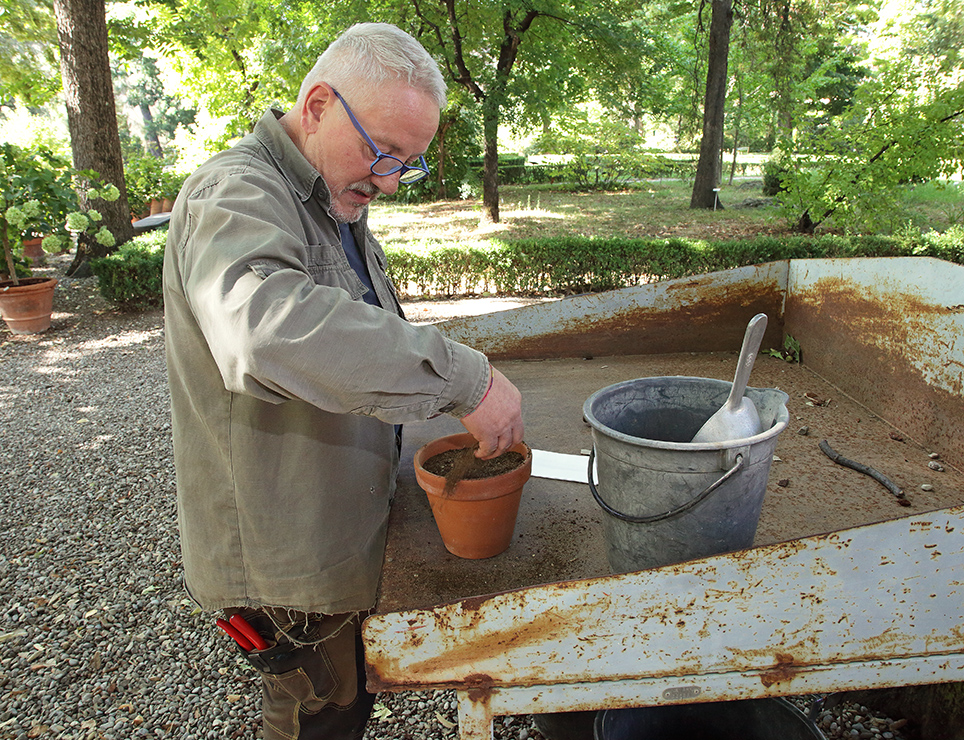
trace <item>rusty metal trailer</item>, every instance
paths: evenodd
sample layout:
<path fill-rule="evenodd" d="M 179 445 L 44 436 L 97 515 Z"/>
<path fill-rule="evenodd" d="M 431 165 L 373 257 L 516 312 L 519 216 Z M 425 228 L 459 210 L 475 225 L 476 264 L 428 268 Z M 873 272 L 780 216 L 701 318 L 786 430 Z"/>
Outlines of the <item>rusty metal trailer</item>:
<path fill-rule="evenodd" d="M 800 432 L 787 429 L 778 445 L 755 548 L 632 574 L 609 575 L 599 534 L 600 516 L 585 485 L 544 479 L 529 481 L 513 546 L 504 554 L 487 561 L 460 561 L 443 551 L 422 496 L 404 467 L 393 513 L 382 592 L 377 612 L 364 625 L 369 686 L 378 691 L 457 689 L 461 738 L 490 738 L 493 716 L 724 700 L 964 680 L 964 408 L 964 269 L 935 259 L 792 260 L 587 296 L 444 324 L 444 332 L 488 353 L 522 390 L 527 404 L 527 439 L 533 447 L 577 454 L 591 444 L 580 414 L 583 400 L 600 387 L 634 377 L 675 374 L 728 378 L 747 318 L 762 310 L 772 318 L 765 346 L 779 347 L 789 333 L 805 348 L 802 367 L 762 356 L 750 384 L 785 389 Z M 904 508 L 873 480 L 837 467 L 815 448 L 823 434 L 835 440 L 842 455 L 856 448 L 905 487 L 913 508 Z M 406 427 L 406 459 L 423 442 L 456 429 L 434 422 Z"/>

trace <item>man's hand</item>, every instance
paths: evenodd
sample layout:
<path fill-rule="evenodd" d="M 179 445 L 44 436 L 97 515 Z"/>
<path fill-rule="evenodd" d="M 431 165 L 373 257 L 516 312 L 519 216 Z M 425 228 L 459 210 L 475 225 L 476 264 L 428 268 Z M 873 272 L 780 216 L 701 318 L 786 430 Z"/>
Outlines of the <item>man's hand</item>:
<path fill-rule="evenodd" d="M 514 445 L 522 441 L 524 432 L 521 414 L 521 395 L 517 388 L 499 371 L 492 367 L 493 375 L 491 388 L 478 406 L 461 420 L 463 425 L 480 443 L 475 456 L 482 459 L 490 459 L 500 455 Z"/>

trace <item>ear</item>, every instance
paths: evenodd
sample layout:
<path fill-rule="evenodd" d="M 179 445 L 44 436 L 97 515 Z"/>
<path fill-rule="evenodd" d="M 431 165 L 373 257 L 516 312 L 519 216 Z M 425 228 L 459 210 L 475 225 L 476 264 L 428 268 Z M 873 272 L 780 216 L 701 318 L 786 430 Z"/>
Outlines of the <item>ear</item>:
<path fill-rule="evenodd" d="M 303 130 L 306 134 L 314 134 L 318 129 L 322 119 L 327 112 L 337 101 L 331 86 L 323 82 L 318 82 L 308 92 L 301 110 L 301 122 Z"/>

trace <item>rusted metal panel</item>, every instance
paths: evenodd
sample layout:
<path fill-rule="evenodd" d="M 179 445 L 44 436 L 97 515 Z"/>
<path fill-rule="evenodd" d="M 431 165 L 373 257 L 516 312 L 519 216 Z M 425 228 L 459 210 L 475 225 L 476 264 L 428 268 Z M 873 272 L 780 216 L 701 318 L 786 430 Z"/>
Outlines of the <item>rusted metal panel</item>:
<path fill-rule="evenodd" d="M 739 700 L 792 694 L 807 695 L 878 687 L 883 676 L 894 685 L 904 686 L 929 684 L 958 680 L 964 675 L 964 655 L 922 657 L 900 660 L 855 662 L 824 666 L 801 667 L 794 676 L 792 692 L 780 682 L 765 686 L 759 673 L 750 672 L 717 674 L 688 677 L 665 677 L 618 681 L 518 687 L 494 687 L 486 691 L 459 690 L 459 727 L 462 740 L 491 740 L 493 717 L 525 713 L 544 713 L 594 710 L 612 708 Z"/>
<path fill-rule="evenodd" d="M 799 676 L 818 667 L 864 663 L 875 668 L 864 676 L 868 686 L 888 686 L 903 679 L 888 673 L 888 665 L 911 659 L 961 655 L 964 647 L 964 506 L 633 574 L 555 584 L 460 601 L 430 609 L 378 615 L 367 620 L 364 631 L 370 688 L 376 691 L 452 687 L 482 695 L 495 688 L 648 679 L 678 679 L 731 673 L 756 675 L 759 695 L 800 691 Z"/>
<path fill-rule="evenodd" d="M 757 313 L 766 313 L 770 320 L 763 347 L 779 346 L 782 341 L 782 318 L 788 267 L 788 262 L 776 262 L 596 294 L 578 296 L 547 304 L 537 305 L 443 323 L 438 326 L 446 335 L 486 353 L 491 359 L 522 359 L 720 351 L 739 349 L 748 320 Z"/>
<path fill-rule="evenodd" d="M 936 451 L 953 464 L 964 466 L 964 298 L 964 266 L 928 258 L 883 258 L 851 260 L 795 260 L 790 264 L 785 331 L 801 343 L 805 364 L 928 449 Z"/>

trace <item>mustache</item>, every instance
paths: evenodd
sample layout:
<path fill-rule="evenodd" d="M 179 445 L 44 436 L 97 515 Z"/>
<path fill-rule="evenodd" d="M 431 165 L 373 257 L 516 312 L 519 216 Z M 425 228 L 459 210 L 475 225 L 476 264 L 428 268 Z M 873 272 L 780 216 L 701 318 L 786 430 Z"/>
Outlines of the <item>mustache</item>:
<path fill-rule="evenodd" d="M 346 190 L 356 190 L 368 196 L 373 196 L 378 194 L 379 192 L 378 188 L 374 186 L 371 182 L 363 181 L 355 183 L 348 185 Z"/>

